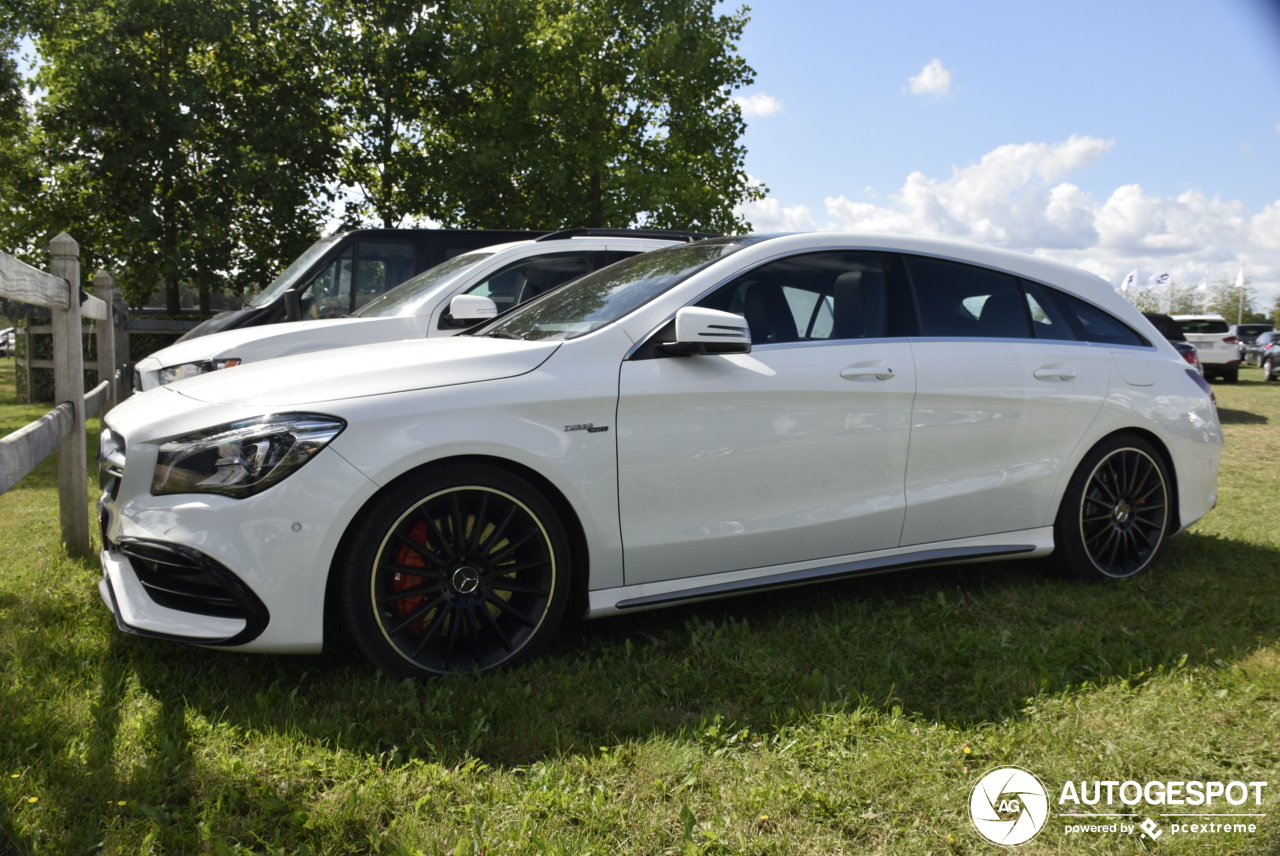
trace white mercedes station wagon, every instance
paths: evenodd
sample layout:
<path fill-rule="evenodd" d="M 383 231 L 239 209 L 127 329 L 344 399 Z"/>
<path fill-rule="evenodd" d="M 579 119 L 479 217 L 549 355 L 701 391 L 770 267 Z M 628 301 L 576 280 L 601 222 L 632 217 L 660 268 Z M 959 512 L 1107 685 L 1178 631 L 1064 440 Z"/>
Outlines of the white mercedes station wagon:
<path fill-rule="evenodd" d="M 101 441 L 102 595 L 122 630 L 169 640 L 266 652 L 316 652 L 323 645 L 326 611 L 333 611 L 369 659 L 393 673 L 418 677 L 508 666 L 540 650 L 567 611 L 592 617 L 925 565 L 1045 556 L 1065 572 L 1085 578 L 1127 578 L 1151 566 L 1166 540 L 1214 507 L 1222 434 L 1209 387 L 1158 332 L 1097 275 L 1031 256 L 927 239 L 823 233 L 712 239 L 638 255 L 542 295 L 458 337 L 377 344 L 266 361 L 203 375 L 137 395 L 108 414 Z"/>

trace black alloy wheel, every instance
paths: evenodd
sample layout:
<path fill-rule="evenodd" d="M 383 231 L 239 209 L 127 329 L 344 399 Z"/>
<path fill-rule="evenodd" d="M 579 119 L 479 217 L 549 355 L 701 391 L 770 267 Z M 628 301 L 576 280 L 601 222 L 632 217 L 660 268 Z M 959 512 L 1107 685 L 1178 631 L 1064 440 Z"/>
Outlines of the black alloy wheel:
<path fill-rule="evenodd" d="M 1104 441 L 1088 454 L 1070 481 L 1055 524 L 1055 557 L 1060 568 L 1071 575 L 1088 579 L 1121 579 L 1131 577 L 1150 567 L 1168 536 L 1172 519 L 1170 480 L 1160 454 L 1148 443 L 1140 438 L 1120 435 Z"/>
<path fill-rule="evenodd" d="M 358 645 L 371 660 L 392 673 L 421 678 L 458 672 L 485 671 L 510 665 L 536 654 L 555 630 L 568 598 L 570 570 L 566 536 L 552 507 L 531 484 L 499 467 L 481 464 L 469 466 L 450 465 L 401 482 L 363 513 L 344 556 L 341 581 L 348 627 Z"/>

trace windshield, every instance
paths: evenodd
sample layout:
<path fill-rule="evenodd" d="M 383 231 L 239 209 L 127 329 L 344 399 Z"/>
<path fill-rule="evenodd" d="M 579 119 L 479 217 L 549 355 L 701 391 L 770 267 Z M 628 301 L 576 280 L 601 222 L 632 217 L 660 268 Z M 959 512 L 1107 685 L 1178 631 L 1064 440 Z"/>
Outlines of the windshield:
<path fill-rule="evenodd" d="M 266 289 L 251 300 L 245 308 L 257 308 L 271 304 L 292 287 L 302 274 L 306 272 L 318 258 L 328 252 L 343 235 L 335 234 L 316 242 L 286 268 Z"/>
<path fill-rule="evenodd" d="M 377 317 L 410 316 L 421 314 L 425 308 L 428 312 L 434 305 L 433 296 L 440 286 L 461 272 L 469 269 L 494 254 L 490 252 L 474 252 L 461 255 L 445 261 L 408 280 L 371 301 L 353 314 L 359 317 Z"/>
<path fill-rule="evenodd" d="M 474 335 L 531 340 L 572 339 L 594 331 L 623 317 L 718 260 L 742 248 L 745 244 L 729 239 L 714 240 L 662 249 L 634 256 L 566 284 L 507 312 L 493 321 L 470 332 Z"/>

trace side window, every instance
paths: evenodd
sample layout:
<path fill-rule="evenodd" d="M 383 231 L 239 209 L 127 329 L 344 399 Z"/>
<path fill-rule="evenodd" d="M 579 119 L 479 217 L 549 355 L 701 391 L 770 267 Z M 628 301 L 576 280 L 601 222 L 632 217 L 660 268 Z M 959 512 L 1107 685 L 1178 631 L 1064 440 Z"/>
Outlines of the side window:
<path fill-rule="evenodd" d="M 1074 341 L 1078 338 L 1068 318 L 1058 309 L 1049 292 L 1054 291 L 1036 283 L 1023 280 L 1022 285 L 1025 291 L 1034 337 L 1038 339 Z"/>
<path fill-rule="evenodd" d="M 920 317 L 921 335 L 927 337 L 1002 338 L 1031 339 L 1031 309 L 1015 277 L 980 267 L 935 259 L 907 256 L 906 263 L 915 292 Z"/>
<path fill-rule="evenodd" d="M 411 244 L 366 240 L 360 242 L 358 249 L 358 261 L 355 282 L 354 304 L 340 314 L 345 315 L 359 308 L 369 301 L 408 279 L 414 275 L 414 253 Z"/>
<path fill-rule="evenodd" d="M 1081 340 L 1094 343 L 1116 345 L 1146 346 L 1150 344 L 1147 340 L 1110 314 L 1080 299 L 1063 292 L 1047 288 L 1043 290 L 1056 306 L 1071 320 L 1077 331 L 1077 337 Z"/>
<path fill-rule="evenodd" d="M 349 247 L 316 275 L 309 286 L 303 289 L 302 304 L 303 319 L 309 319 L 339 317 L 348 314 L 351 290 L 353 249 Z"/>
<path fill-rule="evenodd" d="M 798 255 L 774 261 L 746 273 L 707 296 L 698 305 L 745 316 L 755 345 L 881 337 L 885 335 L 885 276 L 883 259 L 879 254 L 853 251 L 832 251 Z"/>
<path fill-rule="evenodd" d="M 593 270 L 603 265 L 608 254 L 604 251 L 580 251 L 539 256 L 518 260 L 500 268 L 484 280 L 470 287 L 465 293 L 491 298 L 501 312 Z"/>

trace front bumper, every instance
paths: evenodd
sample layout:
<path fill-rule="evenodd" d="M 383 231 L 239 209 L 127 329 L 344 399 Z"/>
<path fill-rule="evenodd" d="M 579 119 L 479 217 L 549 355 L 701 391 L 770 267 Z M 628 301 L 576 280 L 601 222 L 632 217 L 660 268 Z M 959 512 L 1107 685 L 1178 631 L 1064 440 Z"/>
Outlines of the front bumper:
<path fill-rule="evenodd" d="M 219 646 L 244 645 L 259 637 L 271 621 L 267 608 L 246 584 L 225 567 L 197 551 L 159 542 L 131 541 L 118 545 L 103 541 L 109 546 L 100 553 L 103 575 L 99 583 L 99 594 L 112 611 L 120 631 L 167 640 Z"/>
<path fill-rule="evenodd" d="M 103 549 L 100 556 L 103 574 L 98 590 L 123 631 L 151 637 L 197 644 L 276 653 L 313 653 L 322 649 L 325 597 L 331 561 L 348 522 L 377 488 L 337 453 L 327 448 L 283 481 L 260 494 L 243 499 L 204 495 L 152 496 L 150 488 L 157 446 L 138 442 L 124 451 L 125 437 L 105 431 L 101 466 L 103 493 L 98 503 Z"/>

